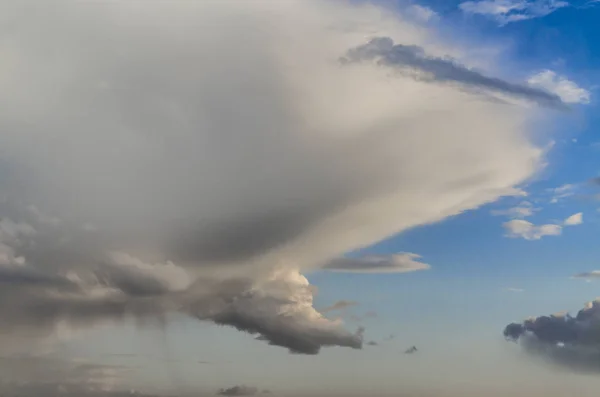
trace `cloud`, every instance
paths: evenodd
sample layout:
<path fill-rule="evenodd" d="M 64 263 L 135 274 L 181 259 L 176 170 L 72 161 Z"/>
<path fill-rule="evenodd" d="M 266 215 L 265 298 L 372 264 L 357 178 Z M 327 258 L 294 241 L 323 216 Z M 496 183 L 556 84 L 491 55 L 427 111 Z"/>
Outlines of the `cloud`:
<path fill-rule="evenodd" d="M 474 15 L 481 15 L 496 21 L 502 26 L 512 22 L 522 21 L 546 16 L 562 8 L 571 6 L 568 2 L 559 0 L 482 0 L 478 1 L 467 1 L 460 4 L 459 7 L 464 13 Z"/>
<path fill-rule="evenodd" d="M 517 342 L 528 352 L 542 358 L 574 370 L 600 372 L 600 332 L 600 301 L 596 300 L 589 303 L 574 316 L 564 313 L 547 316 L 533 317 L 521 323 L 512 323 L 506 326 L 504 333 L 505 339 Z"/>
<path fill-rule="evenodd" d="M 562 224 L 552 224 L 534 225 L 533 223 L 520 219 L 514 219 L 503 224 L 503 225 L 507 232 L 507 237 L 516 238 L 522 238 L 528 240 L 538 240 L 545 236 L 556 236 L 561 234 L 563 226 L 573 226 L 583 224 L 582 213 L 576 213 L 563 221 Z"/>
<path fill-rule="evenodd" d="M 575 275 L 571 277 L 576 278 L 577 278 L 589 280 L 593 279 L 600 278 L 600 270 L 593 270 L 593 271 L 575 274 Z"/>
<path fill-rule="evenodd" d="M 410 16 L 416 20 L 420 22 L 428 22 L 439 18 L 439 15 L 435 11 L 428 7 L 416 4 L 413 4 L 406 9 L 406 13 Z"/>
<path fill-rule="evenodd" d="M 367 43 L 348 51 L 346 57 L 342 59 L 344 63 L 377 60 L 380 65 L 389 66 L 408 70 L 413 69 L 426 74 L 417 77 L 424 80 L 430 79 L 435 82 L 457 83 L 468 88 L 494 92 L 534 102 L 544 106 L 565 109 L 566 105 L 557 94 L 526 85 L 513 83 L 497 78 L 487 76 L 460 64 L 454 59 L 434 57 L 427 54 L 423 47 L 416 45 L 395 44 L 390 37 L 378 37 L 371 40 Z"/>
<path fill-rule="evenodd" d="M 553 196 L 549 202 L 554 204 L 565 198 L 570 197 L 574 195 L 577 189 L 577 185 L 573 184 L 565 184 L 555 188 L 547 189 Z"/>
<path fill-rule="evenodd" d="M 534 208 L 532 202 L 524 201 L 515 207 L 503 210 L 492 210 L 491 214 L 495 216 L 506 216 L 517 219 L 524 218 L 528 217 L 533 215 L 535 211 L 539 210 L 538 208 Z"/>
<path fill-rule="evenodd" d="M 217 395 L 230 396 L 253 396 L 259 393 L 258 388 L 245 386 L 241 386 L 235 386 L 228 388 L 224 389 L 220 389 L 217 393 Z"/>
<path fill-rule="evenodd" d="M 202 294 L 198 292 L 190 298 L 188 311 L 195 317 L 204 320 L 211 320 L 218 324 L 233 326 L 239 330 L 259 335 L 260 340 L 265 340 L 271 345 L 285 347 L 294 353 L 317 354 L 322 346 L 341 346 L 359 349 L 362 345 L 364 329 L 359 328 L 354 334 L 344 330 L 340 320 L 329 320 L 313 308 L 313 289 L 306 278 L 297 272 L 289 269 L 282 269 L 269 278 L 258 283 L 251 280 L 228 280 L 220 284 L 208 283 Z"/>
<path fill-rule="evenodd" d="M 430 265 L 418 261 L 419 255 L 411 253 L 400 253 L 395 255 L 385 256 L 379 256 L 349 257 L 339 258 L 332 260 L 323 266 L 323 269 L 336 272 L 357 273 L 404 273 L 430 269 Z"/>
<path fill-rule="evenodd" d="M 571 81 L 564 77 L 558 75 L 554 72 L 550 70 L 544 70 L 528 78 L 528 84 L 540 88 L 557 95 L 561 98 L 564 103 L 571 104 L 589 104 L 591 100 L 591 93 L 587 90 L 578 86 L 575 82 Z"/>
<path fill-rule="evenodd" d="M 349 307 L 357 306 L 359 304 L 358 303 L 354 301 L 350 301 L 343 300 L 335 302 L 333 305 L 324 308 L 320 310 L 322 314 L 323 313 L 326 313 L 332 311 L 336 311 L 345 309 Z"/>
<path fill-rule="evenodd" d="M 566 226 L 570 226 L 579 225 L 583 223 L 583 214 L 584 213 L 580 212 L 569 216 L 566 220 L 565 218 L 564 225 Z"/>
<path fill-rule="evenodd" d="M 519 292 L 524 292 L 524 289 L 521 288 L 509 287 L 505 289 L 507 290 L 506 291 L 512 292 L 516 292 L 521 293 Z"/>
<path fill-rule="evenodd" d="M 378 343 L 375 341 L 370 341 L 366 343 L 368 346 L 378 346 Z"/>
<path fill-rule="evenodd" d="M 381 259 L 338 260 L 348 253 L 414 227 L 431 224 L 510 195 L 542 168 L 544 151 L 530 140 L 529 124 L 537 114 L 531 108 L 492 101 L 465 90 L 464 86 L 492 89 L 560 106 L 560 99 L 540 90 L 491 79 L 442 58 L 421 57 L 416 49 L 436 41 L 432 35 L 401 20 L 382 20 L 378 7 L 322 2 L 149 2 L 141 13 L 130 0 L 103 3 L 92 10 L 81 3 L 37 4 L 35 14 L 19 0 L 1 2 L 0 13 L 14 20 L 10 40 L 0 42 L 4 60 L 0 77 L 0 220 L 0 319 L 3 324 L 0 349 L 37 349 L 37 342 L 99 324 L 120 322 L 130 318 L 165 320 L 167 313 L 180 312 L 200 320 L 230 326 L 297 353 L 317 354 L 323 346 L 362 347 L 363 331 L 348 331 L 341 322 L 327 319 L 313 307 L 314 289 L 302 274 L 326 263 L 340 271 L 397 272 L 427 268 L 413 253 Z M 427 82 L 400 74 L 390 79 L 389 70 L 367 62 L 340 66 L 339 57 L 360 46 L 374 30 L 408 46 L 389 48 L 406 53 L 405 63 L 435 74 L 435 82 L 460 82 L 460 86 Z M 438 54 L 451 52 L 437 44 Z"/>
<path fill-rule="evenodd" d="M 545 236 L 556 236 L 561 234 L 562 228 L 560 225 L 552 224 L 535 225 L 532 223 L 524 220 L 516 219 L 504 223 L 503 225 L 507 232 L 507 237 L 516 238 L 522 238 L 528 240 L 538 240 Z"/>
<path fill-rule="evenodd" d="M 117 288 L 122 291 L 131 296 L 163 295 L 169 292 L 182 291 L 186 290 L 191 284 L 191 279 L 186 270 L 175 265 L 171 261 L 164 264 L 148 264 L 128 254 L 119 252 L 111 252 L 106 262 L 95 272 L 99 282 L 107 286 Z"/>

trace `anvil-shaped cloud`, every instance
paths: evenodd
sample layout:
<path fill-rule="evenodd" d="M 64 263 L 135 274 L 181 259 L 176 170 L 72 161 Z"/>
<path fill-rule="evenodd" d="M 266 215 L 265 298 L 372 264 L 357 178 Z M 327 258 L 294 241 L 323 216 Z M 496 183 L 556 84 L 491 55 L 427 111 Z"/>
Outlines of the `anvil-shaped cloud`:
<path fill-rule="evenodd" d="M 432 223 L 511 194 L 539 168 L 543 151 L 530 142 L 526 126 L 534 109 L 489 100 L 454 85 L 420 81 L 407 76 L 390 76 L 386 69 L 367 62 L 346 67 L 338 59 L 373 33 L 399 42 L 423 47 L 436 41 L 405 20 L 383 17 L 376 7 L 333 2 L 292 1 L 238 2 L 147 2 L 140 9 L 134 1 L 95 3 L 70 2 L 36 3 L 36 12 L 30 12 L 30 3 L 12 0 L 0 4 L 0 18 L 11 21 L 0 44 L 0 186 L 2 191 L 0 249 L 0 319 L 4 325 L 1 346 L 13 346 L 27 335 L 50 335 L 58 323 L 77 327 L 130 316 L 160 316 L 169 311 L 180 311 L 200 319 L 233 326 L 299 353 L 317 353 L 322 345 L 361 347 L 362 331 L 353 334 L 312 307 L 314 290 L 302 273 L 411 227 Z M 531 89 L 525 93 L 556 102 L 556 98 Z M 435 52 L 445 51 L 440 41 Z"/>

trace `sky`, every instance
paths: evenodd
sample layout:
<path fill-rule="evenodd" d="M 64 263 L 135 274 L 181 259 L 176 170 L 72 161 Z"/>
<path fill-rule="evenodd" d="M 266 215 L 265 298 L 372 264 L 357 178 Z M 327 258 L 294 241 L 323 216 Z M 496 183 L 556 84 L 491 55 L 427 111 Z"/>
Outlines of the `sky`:
<path fill-rule="evenodd" d="M 595 238 L 600 222 L 600 148 L 598 98 L 600 71 L 600 2 L 592 0 L 251 1 L 137 0 L 81 2 L 4 0 L 0 5 L 0 388 L 4 395 L 37 396 L 358 396 L 595 396 L 600 386 L 600 250 Z"/>

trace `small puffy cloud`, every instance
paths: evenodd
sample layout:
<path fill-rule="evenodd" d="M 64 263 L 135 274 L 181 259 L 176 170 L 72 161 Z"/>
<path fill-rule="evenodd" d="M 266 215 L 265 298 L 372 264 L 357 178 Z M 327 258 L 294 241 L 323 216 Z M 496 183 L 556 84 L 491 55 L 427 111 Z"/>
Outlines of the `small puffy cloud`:
<path fill-rule="evenodd" d="M 538 209 L 533 207 L 533 204 L 527 201 L 525 201 L 514 207 L 508 209 L 502 210 L 492 210 L 491 214 L 495 216 L 505 216 L 516 219 L 525 218 L 533 215 Z"/>
<path fill-rule="evenodd" d="M 505 290 L 509 292 L 513 292 L 517 293 L 524 292 L 524 289 L 520 288 L 510 287 L 506 288 Z"/>
<path fill-rule="evenodd" d="M 395 255 L 385 256 L 380 256 L 346 257 L 334 259 L 323 266 L 322 268 L 330 271 L 352 273 L 404 273 L 431 269 L 430 265 L 418 261 L 419 255 L 412 253 L 400 253 Z"/>
<path fill-rule="evenodd" d="M 465 14 L 480 15 L 495 20 L 500 26 L 514 22 L 543 17 L 552 13 L 559 9 L 570 6 L 569 2 L 558 0 L 480 0 L 478 1 L 467 1 L 460 4 L 459 7 Z"/>
<path fill-rule="evenodd" d="M 217 395 L 234 397 L 239 396 L 253 396 L 259 393 L 259 389 L 255 387 L 251 387 L 242 385 L 238 385 L 228 388 L 221 389 L 216 393 Z"/>
<path fill-rule="evenodd" d="M 435 11 L 428 7 L 416 4 L 407 7 L 406 12 L 408 16 L 420 22 L 428 22 L 435 19 L 439 18 L 439 15 Z"/>
<path fill-rule="evenodd" d="M 563 224 L 566 226 L 570 226 L 579 225 L 583 223 L 583 214 L 584 213 L 580 212 L 570 216 L 566 219 L 565 220 Z"/>
<path fill-rule="evenodd" d="M 532 223 L 524 220 L 516 219 L 505 223 L 503 225 L 507 232 L 506 236 L 513 238 L 522 238 L 528 240 L 538 240 L 545 236 L 556 236 L 561 234 L 562 228 L 560 225 L 552 224 L 535 225 Z"/>
<path fill-rule="evenodd" d="M 340 300 L 331 305 L 320 310 L 322 314 L 323 313 L 327 313 L 328 312 L 341 310 L 345 309 L 349 307 L 357 306 L 358 304 L 359 303 L 354 301 Z"/>
<path fill-rule="evenodd" d="M 504 328 L 504 335 L 507 340 L 518 342 L 527 352 L 550 361 L 576 370 L 596 372 L 600 371 L 600 300 L 596 300 L 586 304 L 575 316 L 563 312 L 547 316 L 533 317 L 521 323 L 511 323 Z"/>
<path fill-rule="evenodd" d="M 533 86 L 541 88 L 557 95 L 561 98 L 563 102 L 570 104 L 589 104 L 591 100 L 591 92 L 579 86 L 574 82 L 563 76 L 557 75 L 554 71 L 548 70 L 544 70 L 528 78 L 528 83 Z"/>

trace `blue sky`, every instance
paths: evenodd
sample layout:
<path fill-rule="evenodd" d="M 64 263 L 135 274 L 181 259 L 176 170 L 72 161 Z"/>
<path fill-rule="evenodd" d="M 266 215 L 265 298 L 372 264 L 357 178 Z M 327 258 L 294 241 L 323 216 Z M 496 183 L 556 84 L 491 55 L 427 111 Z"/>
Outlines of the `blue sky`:
<path fill-rule="evenodd" d="M 583 0 L 470 0 L 295 2 L 180 2 L 60 3 L 56 8 L 10 0 L 0 7 L 0 20 L 9 22 L 0 42 L 0 192 L 0 301 L 0 374 L 0 390 L 26 394 L 113 394 L 123 390 L 164 395 L 258 395 L 267 389 L 275 396 L 403 396 L 418 392 L 435 397 L 520 395 L 529 396 L 596 395 L 599 386 L 600 304 L 583 305 L 599 296 L 600 159 L 600 2 Z M 414 344 L 417 353 L 404 354 Z"/>

